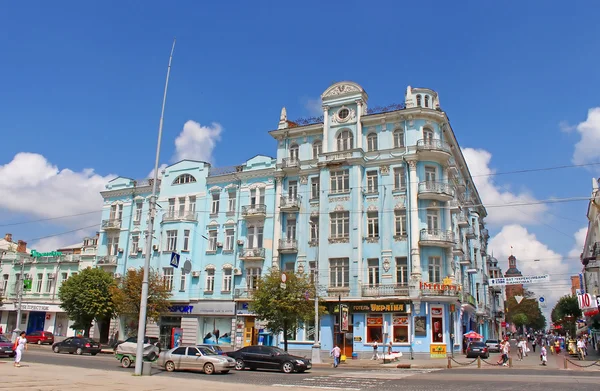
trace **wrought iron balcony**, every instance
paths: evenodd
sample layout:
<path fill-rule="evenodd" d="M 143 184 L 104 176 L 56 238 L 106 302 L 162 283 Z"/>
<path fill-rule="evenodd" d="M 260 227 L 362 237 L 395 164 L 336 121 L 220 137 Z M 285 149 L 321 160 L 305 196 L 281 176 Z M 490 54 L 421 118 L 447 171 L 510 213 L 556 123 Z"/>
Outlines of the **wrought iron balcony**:
<path fill-rule="evenodd" d="M 279 242 L 279 251 L 282 253 L 294 253 L 298 252 L 298 241 L 295 239 L 280 239 Z"/>
<path fill-rule="evenodd" d="M 108 256 L 103 256 L 98 258 L 97 264 L 100 265 L 116 265 L 117 263 L 117 256 L 113 255 L 106 255 Z"/>
<path fill-rule="evenodd" d="M 459 260 L 460 265 L 468 266 L 471 265 L 471 257 L 469 253 L 465 253 L 467 254 L 462 255 Z"/>
<path fill-rule="evenodd" d="M 299 159 L 295 158 L 283 158 L 282 160 L 281 167 L 284 168 L 296 168 L 300 166 L 300 162 Z"/>
<path fill-rule="evenodd" d="M 454 242 L 454 235 L 452 231 L 436 229 L 422 229 L 420 233 L 420 245 L 431 246 L 436 246 L 445 247 L 449 248 L 453 246 Z"/>
<path fill-rule="evenodd" d="M 464 249 L 462 244 L 460 243 L 455 243 L 453 246 L 453 255 L 457 255 L 460 256 L 464 255 Z"/>
<path fill-rule="evenodd" d="M 463 211 L 461 211 L 456 215 L 457 217 L 456 218 L 458 227 L 463 228 L 468 227 L 470 224 L 468 215 Z"/>
<path fill-rule="evenodd" d="M 477 307 L 477 303 L 475 297 L 469 293 L 465 292 L 463 292 L 461 300 L 464 303 L 469 304 L 475 308 Z"/>
<path fill-rule="evenodd" d="M 198 221 L 198 213 L 194 211 L 190 210 L 185 210 L 183 211 L 169 211 L 162 215 L 162 222 L 183 221 Z"/>
<path fill-rule="evenodd" d="M 301 200 L 300 196 L 282 196 L 280 199 L 280 209 L 283 210 L 291 211 L 295 211 L 299 210 L 300 206 L 300 202 Z"/>
<path fill-rule="evenodd" d="M 108 219 L 102 221 L 102 229 L 107 230 L 120 230 L 121 228 L 121 219 Z"/>
<path fill-rule="evenodd" d="M 421 154 L 424 159 L 438 159 L 447 160 L 451 155 L 451 150 L 449 144 L 444 141 L 435 139 L 422 139 L 417 141 L 417 151 Z"/>
<path fill-rule="evenodd" d="M 264 204 L 253 204 L 255 205 L 250 205 L 242 206 L 242 216 L 246 218 L 264 218 L 266 215 L 266 205 Z"/>
<path fill-rule="evenodd" d="M 419 183 L 418 192 L 420 198 L 425 199 L 429 199 L 441 201 L 451 201 L 454 197 L 454 189 L 453 185 L 442 182 L 426 181 Z"/>
<path fill-rule="evenodd" d="M 247 260 L 264 260 L 265 256 L 265 248 L 243 248 L 240 255 L 240 259 Z"/>
<path fill-rule="evenodd" d="M 465 237 L 468 239 L 474 239 L 477 237 L 473 228 L 471 227 L 467 227 L 469 228 L 466 228 L 464 232 L 465 232 Z"/>
<path fill-rule="evenodd" d="M 251 298 L 256 289 L 252 288 L 236 288 L 238 289 L 234 289 L 234 298 L 237 299 Z"/>
<path fill-rule="evenodd" d="M 362 297 L 379 297 L 402 296 L 409 296 L 409 290 L 408 285 L 398 284 L 380 284 L 368 285 L 362 285 Z"/>

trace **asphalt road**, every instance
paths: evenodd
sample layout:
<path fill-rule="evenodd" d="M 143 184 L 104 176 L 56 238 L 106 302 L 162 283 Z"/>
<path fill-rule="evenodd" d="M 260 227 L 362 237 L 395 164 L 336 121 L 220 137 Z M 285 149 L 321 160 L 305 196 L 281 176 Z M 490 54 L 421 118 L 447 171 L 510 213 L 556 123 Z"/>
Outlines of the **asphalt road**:
<path fill-rule="evenodd" d="M 600 370 L 582 372 L 554 370 L 514 369 L 497 367 L 486 369 L 416 370 L 395 369 L 365 370 L 325 368 L 315 368 L 307 373 L 286 375 L 278 372 L 262 371 L 253 371 L 233 372 L 229 374 L 211 376 L 210 380 L 222 381 L 224 389 L 235 389 L 235 383 L 251 384 L 258 386 L 281 386 L 320 389 L 357 391 L 364 390 L 405 390 L 410 391 L 431 390 L 460 391 L 481 390 L 489 387 L 498 390 L 511 390 L 525 388 L 529 391 L 560 390 L 575 388 L 579 391 L 597 390 L 600 382 Z M 119 363 L 112 355 L 84 356 L 52 353 L 49 349 L 32 347 L 24 354 L 23 363 L 27 362 L 93 369 L 134 372 L 132 368 L 128 369 L 121 368 Z M 168 373 L 154 368 L 154 376 L 178 378 L 207 379 L 209 377 L 201 373 L 187 372 Z"/>

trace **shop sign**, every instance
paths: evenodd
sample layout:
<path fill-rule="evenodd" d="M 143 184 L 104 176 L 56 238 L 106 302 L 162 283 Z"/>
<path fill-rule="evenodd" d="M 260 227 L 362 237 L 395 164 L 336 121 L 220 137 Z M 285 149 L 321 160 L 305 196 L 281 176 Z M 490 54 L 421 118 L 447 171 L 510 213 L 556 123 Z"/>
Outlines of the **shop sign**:
<path fill-rule="evenodd" d="M 446 358 L 447 355 L 446 350 L 446 345 L 430 345 L 430 357 L 433 358 Z"/>
<path fill-rule="evenodd" d="M 351 304 L 351 312 L 397 312 L 406 313 L 406 304 L 404 303 L 362 303 L 358 304 Z"/>
<path fill-rule="evenodd" d="M 22 304 L 21 308 L 23 309 L 21 310 L 32 311 L 39 311 L 46 312 L 50 310 L 50 306 L 48 305 L 44 305 L 26 304 Z"/>
<path fill-rule="evenodd" d="M 588 293 L 584 293 L 586 294 L 581 294 L 577 296 L 579 307 L 580 309 L 585 310 L 593 310 L 598 309 L 598 304 L 596 296 L 592 295 Z"/>
<path fill-rule="evenodd" d="M 41 253 L 35 250 L 31 250 L 31 256 L 35 258 L 46 257 L 59 257 L 63 255 L 62 252 L 54 251 Z"/>
<path fill-rule="evenodd" d="M 460 292 L 462 289 L 461 285 L 442 283 L 434 283 L 424 282 L 420 281 L 420 290 L 423 291 L 434 292 L 438 292 L 442 295 L 444 295 L 444 292 Z M 449 282 L 448 280 L 444 282 Z"/>
<path fill-rule="evenodd" d="M 354 338 L 354 342 L 362 342 L 362 337 L 358 336 L 355 336 Z"/>
<path fill-rule="evenodd" d="M 194 306 L 188 305 L 184 305 L 186 306 L 173 306 L 169 307 L 169 311 L 172 313 L 180 313 L 191 314 L 193 310 Z"/>
<path fill-rule="evenodd" d="M 199 302 L 192 305 L 176 305 L 169 307 L 169 312 L 174 313 L 196 315 L 235 315 L 235 304 L 232 302 Z"/>

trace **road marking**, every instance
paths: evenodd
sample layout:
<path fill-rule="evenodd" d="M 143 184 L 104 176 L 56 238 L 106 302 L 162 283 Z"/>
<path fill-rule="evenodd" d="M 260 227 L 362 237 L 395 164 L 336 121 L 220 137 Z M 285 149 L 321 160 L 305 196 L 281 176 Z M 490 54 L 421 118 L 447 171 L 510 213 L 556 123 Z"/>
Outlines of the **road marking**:
<path fill-rule="evenodd" d="M 279 384 L 272 384 L 272 386 L 277 387 L 288 387 L 312 389 L 316 389 L 335 390 L 340 390 L 357 391 L 361 391 L 361 389 L 359 388 L 336 387 L 324 386 L 315 386 L 301 385 Z"/>

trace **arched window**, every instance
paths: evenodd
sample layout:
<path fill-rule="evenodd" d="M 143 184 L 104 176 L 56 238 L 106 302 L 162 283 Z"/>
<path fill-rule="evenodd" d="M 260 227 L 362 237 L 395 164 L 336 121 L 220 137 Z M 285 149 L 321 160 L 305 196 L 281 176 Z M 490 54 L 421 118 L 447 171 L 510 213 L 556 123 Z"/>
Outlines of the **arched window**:
<path fill-rule="evenodd" d="M 173 185 L 185 184 L 190 183 L 194 183 L 197 181 L 196 180 L 192 175 L 188 174 L 183 174 L 179 176 L 173 181 Z"/>
<path fill-rule="evenodd" d="M 433 131 L 427 128 L 425 128 L 424 130 L 423 128 L 423 133 L 424 143 L 428 145 L 433 143 L 433 140 L 434 136 Z"/>
<path fill-rule="evenodd" d="M 376 151 L 378 148 L 378 138 L 376 133 L 369 133 L 367 136 L 367 151 Z"/>
<path fill-rule="evenodd" d="M 318 157 L 322 152 L 322 143 L 320 140 L 316 140 L 315 142 L 314 140 L 312 147 L 313 159 L 318 159 Z"/>
<path fill-rule="evenodd" d="M 404 136 L 404 131 L 400 129 L 396 129 L 393 134 L 394 142 L 394 148 L 401 148 L 405 147 Z"/>
<path fill-rule="evenodd" d="M 337 139 L 337 150 L 340 151 L 344 151 L 348 150 L 353 149 L 353 137 L 352 133 L 348 130 L 343 130 L 338 134 Z"/>
<path fill-rule="evenodd" d="M 427 107 L 428 109 L 429 105 L 429 97 L 427 94 L 425 97 L 425 107 Z"/>
<path fill-rule="evenodd" d="M 299 146 L 296 144 L 292 144 L 290 147 L 289 153 L 289 157 L 291 161 L 298 161 L 299 159 Z"/>
<path fill-rule="evenodd" d="M 420 107 L 421 107 L 421 95 L 417 95 L 416 98 L 417 102 L 417 106 Z"/>

